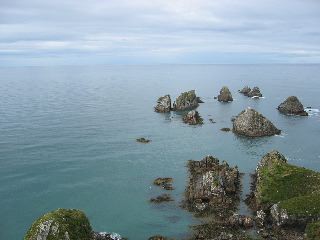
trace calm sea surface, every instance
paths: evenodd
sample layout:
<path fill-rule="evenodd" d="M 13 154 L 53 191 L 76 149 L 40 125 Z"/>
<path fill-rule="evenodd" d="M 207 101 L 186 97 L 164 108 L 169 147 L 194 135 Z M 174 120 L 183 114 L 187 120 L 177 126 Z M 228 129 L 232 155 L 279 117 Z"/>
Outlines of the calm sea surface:
<path fill-rule="evenodd" d="M 7 240 L 21 239 L 33 221 L 43 213 L 59 208 L 78 208 L 85 211 L 95 230 L 117 232 L 133 240 L 141 240 L 157 234 L 180 238 L 188 234 L 188 226 L 196 222 L 190 214 L 179 208 L 187 178 L 186 160 L 191 159 L 200 159 L 209 154 L 228 161 L 230 165 L 237 165 L 244 174 L 243 178 L 244 194 L 249 191 L 249 175 L 255 168 L 262 155 L 275 148 L 284 153 L 291 163 L 320 171 L 320 115 L 316 112 L 308 117 L 289 117 L 279 114 L 276 108 L 288 95 L 297 95 L 305 106 L 320 109 L 320 65 L 166 65 L 159 66 L 34 67 L 16 68 L 0 68 L 0 239 Z M 249 106 L 254 108 L 272 120 L 277 127 L 283 130 L 283 135 L 257 139 L 248 139 L 220 131 L 221 127 L 232 127 L 230 118 Z M 157 99 L 160 95 L 169 94 L 174 98 L 182 92 L 195 89 L 197 94 L 206 102 L 197 109 L 206 122 L 202 127 L 185 126 L 179 114 L 160 114 L 152 111 Z M 175 177 L 174 185 L 176 189 L 172 192 L 175 202 L 157 205 L 149 204 L 148 199 L 164 192 L 151 184 L 153 179 L 161 176 Z M 241 95 L 236 91 L 245 85 L 260 86 L 265 99 L 254 100 Z M 234 102 L 227 104 L 220 103 L 213 99 L 223 85 L 228 85 L 234 96 Z M 138 137 L 152 138 L 152 143 L 146 145 L 135 143 Z M 242 203 L 240 213 L 248 211 Z M 217 123 L 211 124 L 208 118 L 213 118 Z"/>

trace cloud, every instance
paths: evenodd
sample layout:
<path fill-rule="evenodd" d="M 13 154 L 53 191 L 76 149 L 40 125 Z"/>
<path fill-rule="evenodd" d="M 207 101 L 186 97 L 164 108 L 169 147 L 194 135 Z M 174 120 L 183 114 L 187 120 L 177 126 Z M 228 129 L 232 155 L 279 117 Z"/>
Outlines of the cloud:
<path fill-rule="evenodd" d="M 248 61 L 245 55 L 252 56 L 249 62 L 320 62 L 320 2 L 316 0 L 271 0 L 267 1 L 245 0 L 131 0 L 60 0 L 52 1 L 30 0 L 0 0 L 0 63 L 10 65 L 26 63 L 31 59 L 33 64 L 40 64 L 53 63 L 49 59 L 54 56 L 54 64 L 74 63 L 75 59 L 81 59 L 80 63 L 221 63 L 221 56 L 231 62 L 244 63 Z"/>

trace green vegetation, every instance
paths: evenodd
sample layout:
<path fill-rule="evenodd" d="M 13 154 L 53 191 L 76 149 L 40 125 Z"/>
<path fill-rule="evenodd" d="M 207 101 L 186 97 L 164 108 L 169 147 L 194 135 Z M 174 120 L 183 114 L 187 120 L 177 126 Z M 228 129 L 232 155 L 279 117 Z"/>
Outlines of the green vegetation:
<path fill-rule="evenodd" d="M 52 240 L 68 239 L 87 240 L 92 240 L 92 229 L 88 219 L 82 211 L 74 209 L 58 209 L 48 213 L 36 220 L 26 234 L 23 240 L 37 240 L 41 239 Z"/>
<path fill-rule="evenodd" d="M 305 233 L 306 231 L 307 239 L 310 240 L 319 240 L 320 238 L 320 221 L 317 222 L 309 223 L 306 228 Z"/>

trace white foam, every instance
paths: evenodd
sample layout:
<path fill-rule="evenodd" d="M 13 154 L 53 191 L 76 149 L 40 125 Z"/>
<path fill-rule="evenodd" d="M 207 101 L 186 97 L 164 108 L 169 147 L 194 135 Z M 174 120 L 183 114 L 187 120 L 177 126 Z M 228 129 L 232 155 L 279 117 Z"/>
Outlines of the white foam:
<path fill-rule="evenodd" d="M 310 116 L 317 115 L 315 116 L 319 115 L 320 110 L 318 109 L 309 108 L 305 108 L 305 110 Z"/>

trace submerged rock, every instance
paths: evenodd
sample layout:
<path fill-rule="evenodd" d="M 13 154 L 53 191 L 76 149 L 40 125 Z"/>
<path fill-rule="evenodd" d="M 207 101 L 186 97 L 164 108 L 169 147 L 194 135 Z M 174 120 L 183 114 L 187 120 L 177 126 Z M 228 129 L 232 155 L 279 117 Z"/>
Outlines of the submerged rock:
<path fill-rule="evenodd" d="M 183 117 L 183 121 L 186 123 L 190 125 L 194 125 L 203 124 L 203 120 L 200 116 L 198 112 L 199 111 L 193 110 L 191 111 L 190 111 Z"/>
<path fill-rule="evenodd" d="M 170 95 L 166 95 L 162 97 L 161 97 L 157 100 L 157 104 L 155 108 L 154 108 L 156 112 L 160 112 L 164 113 L 166 112 L 170 112 L 171 108 L 171 100 Z"/>
<path fill-rule="evenodd" d="M 158 178 L 154 180 L 153 184 L 157 186 L 159 186 L 166 190 L 172 190 L 174 189 L 172 185 L 173 181 L 173 178 Z"/>
<path fill-rule="evenodd" d="M 270 136 L 274 135 L 282 133 L 281 132 L 281 130 L 277 129 L 273 124 L 273 123 L 266 118 L 264 116 L 253 109 L 248 108 L 240 113 L 234 120 L 233 123 L 233 131 L 238 134 L 250 137 L 255 137 Z"/>
<path fill-rule="evenodd" d="M 220 94 L 218 96 L 218 101 L 223 102 L 228 102 L 233 101 L 232 95 L 229 89 L 227 89 L 229 88 L 225 86 L 220 90 Z"/>
<path fill-rule="evenodd" d="M 195 93 L 195 90 L 190 90 L 192 91 L 185 92 L 180 95 L 176 100 L 173 105 L 173 110 L 176 111 L 180 111 L 191 110 L 197 107 L 198 107 L 199 104 L 198 99 Z"/>
<path fill-rule="evenodd" d="M 204 103 L 204 101 L 199 97 L 197 97 L 197 102 L 200 103 Z"/>
<path fill-rule="evenodd" d="M 95 232 L 93 235 L 93 240 L 124 240 L 119 234 L 115 233 L 99 232 Z"/>
<path fill-rule="evenodd" d="M 148 139 L 147 139 L 143 137 L 141 138 L 136 139 L 137 142 L 142 143 L 146 143 L 144 144 L 149 143 L 152 141 Z"/>
<path fill-rule="evenodd" d="M 246 95 L 249 97 L 262 97 L 262 93 L 260 91 L 259 87 L 255 87 Z"/>
<path fill-rule="evenodd" d="M 39 218 L 33 223 L 31 227 L 25 235 L 24 240 L 62 240 L 60 239 L 67 240 L 77 239 L 82 240 L 91 240 L 93 236 L 92 229 L 88 219 L 82 211 L 74 209 L 58 209 L 48 213 Z"/>
<path fill-rule="evenodd" d="M 208 120 L 212 123 L 217 123 L 211 118 Z"/>
<path fill-rule="evenodd" d="M 302 104 L 296 96 L 290 96 L 282 103 L 278 106 L 279 113 L 280 112 L 284 114 L 295 115 L 305 116 L 308 116 L 308 114 L 304 109 L 303 105 Z"/>
<path fill-rule="evenodd" d="M 150 201 L 151 202 L 155 203 L 159 203 L 173 201 L 173 200 L 169 194 L 163 194 L 161 195 L 160 195 L 155 198 L 151 198 Z"/>
<path fill-rule="evenodd" d="M 248 96 L 248 95 L 251 90 L 251 88 L 247 86 L 246 86 L 241 90 L 239 90 L 239 92 L 246 96 Z"/>
<path fill-rule="evenodd" d="M 150 240 L 169 240 L 169 239 L 163 236 L 159 235 L 154 235 L 156 236 L 153 236 L 147 239 Z"/>
<path fill-rule="evenodd" d="M 232 129 L 228 128 L 224 127 L 226 128 L 222 128 L 219 130 L 226 132 L 232 131 L 230 130 Z"/>

